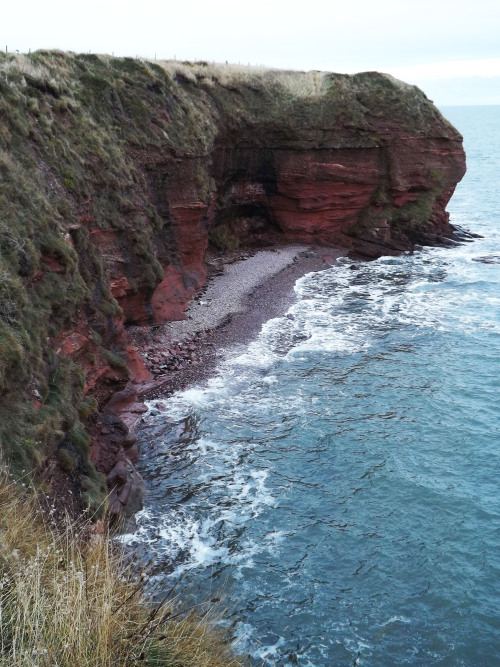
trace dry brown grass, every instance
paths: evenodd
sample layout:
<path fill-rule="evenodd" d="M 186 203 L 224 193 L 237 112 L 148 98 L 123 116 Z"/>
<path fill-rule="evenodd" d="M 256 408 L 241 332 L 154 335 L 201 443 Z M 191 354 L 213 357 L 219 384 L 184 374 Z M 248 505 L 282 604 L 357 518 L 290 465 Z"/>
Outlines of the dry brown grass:
<path fill-rule="evenodd" d="M 110 667 L 140 664 L 192 667 L 220 667 L 244 664 L 232 652 L 227 636 L 213 625 L 214 603 L 199 606 L 207 611 L 201 616 L 180 612 L 170 598 L 152 607 L 145 602 L 143 581 L 132 574 L 117 554 L 109 535 L 92 532 L 90 525 L 77 525 L 67 522 L 63 529 L 52 526 L 43 517 L 36 496 L 22 493 L 2 474 L 0 485 L 0 665 L 40 667 Z"/>
<path fill-rule="evenodd" d="M 136 62 L 140 64 L 154 77 L 153 67 L 159 66 L 173 79 L 180 75 L 195 85 L 201 84 L 207 86 L 215 83 L 224 87 L 234 87 L 243 83 L 251 86 L 262 87 L 277 84 L 294 97 L 317 97 L 326 91 L 324 84 L 326 72 L 312 71 L 280 70 L 260 65 L 243 65 L 232 63 L 214 63 L 202 61 L 189 62 L 173 60 L 152 61 L 146 58 L 135 58 Z M 11 54 L 9 59 L 0 64 L 0 71 L 6 75 L 19 71 L 25 77 L 51 84 L 58 87 L 62 78 L 70 85 L 67 75 L 75 54 L 53 51 L 44 56 L 44 64 L 33 59 L 37 55 Z M 108 55 L 96 55 L 92 57 L 103 65 L 109 65 L 114 59 Z M 21 81 L 21 86 L 25 85 L 25 81 Z"/>
<path fill-rule="evenodd" d="M 224 87 L 232 87 L 244 84 L 260 88 L 264 88 L 270 85 L 277 85 L 294 97 L 301 98 L 310 98 L 319 96 L 325 92 L 324 83 L 326 72 L 314 71 L 305 72 L 292 70 L 286 71 L 278 70 L 261 66 L 198 62 L 191 63 L 170 60 L 156 62 L 174 78 L 179 74 L 194 84 L 210 85 L 216 83 Z M 146 64 L 151 61 L 144 60 Z"/>

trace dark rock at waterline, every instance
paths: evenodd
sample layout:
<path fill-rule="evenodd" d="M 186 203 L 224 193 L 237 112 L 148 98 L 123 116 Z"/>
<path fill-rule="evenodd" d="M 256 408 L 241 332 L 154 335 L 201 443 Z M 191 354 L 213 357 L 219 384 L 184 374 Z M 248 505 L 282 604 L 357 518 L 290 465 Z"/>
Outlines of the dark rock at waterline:
<path fill-rule="evenodd" d="M 110 486 L 119 486 L 123 485 L 127 482 L 128 478 L 128 474 L 124 461 L 118 461 L 110 472 L 107 476 L 107 481 Z"/>
<path fill-rule="evenodd" d="M 472 261 L 478 262 L 486 264 L 500 264 L 500 255 L 490 255 L 488 256 L 479 257 L 475 258 L 472 258 Z"/>
<path fill-rule="evenodd" d="M 462 242 L 469 242 L 475 240 L 483 237 L 479 234 L 474 233 L 459 226 L 453 225 L 453 232 L 452 236 L 454 240 Z"/>

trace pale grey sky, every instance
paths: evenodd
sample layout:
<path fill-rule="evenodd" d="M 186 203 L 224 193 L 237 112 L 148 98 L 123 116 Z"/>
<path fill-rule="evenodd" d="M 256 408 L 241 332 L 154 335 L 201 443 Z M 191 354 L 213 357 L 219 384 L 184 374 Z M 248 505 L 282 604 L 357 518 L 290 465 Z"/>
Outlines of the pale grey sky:
<path fill-rule="evenodd" d="M 285 1 L 257 0 L 242 2 L 235 0 L 166 0 L 162 2 L 154 0 L 88 0 L 76 3 L 58 0 L 11 0 L 2 7 L 0 31 L 0 48 L 23 52 L 43 48 L 102 53 L 164 59 L 207 60 L 306 70 L 314 69 L 344 72 L 375 70 L 387 72 L 421 87 L 438 105 L 459 104 L 500 104 L 500 0 L 423 0 L 419 2 L 404 0 L 292 0 Z"/>

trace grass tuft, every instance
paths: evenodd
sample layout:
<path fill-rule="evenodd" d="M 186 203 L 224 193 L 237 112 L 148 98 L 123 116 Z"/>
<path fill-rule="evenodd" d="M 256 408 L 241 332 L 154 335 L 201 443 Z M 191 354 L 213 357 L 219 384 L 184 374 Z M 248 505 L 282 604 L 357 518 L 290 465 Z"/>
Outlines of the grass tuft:
<path fill-rule="evenodd" d="M 66 522 L 56 527 L 47 520 L 37 498 L 9 482 L 7 475 L 0 474 L 0 665 L 39 667 L 111 667 L 137 664 L 194 667 L 219 667 L 243 665 L 242 661 L 232 654 L 227 636 L 214 626 L 214 603 L 208 603 L 206 613 L 202 616 L 180 611 L 169 597 L 153 606 L 145 599 L 144 579 L 136 575 L 127 567 L 106 531 L 98 532 L 90 524 Z"/>

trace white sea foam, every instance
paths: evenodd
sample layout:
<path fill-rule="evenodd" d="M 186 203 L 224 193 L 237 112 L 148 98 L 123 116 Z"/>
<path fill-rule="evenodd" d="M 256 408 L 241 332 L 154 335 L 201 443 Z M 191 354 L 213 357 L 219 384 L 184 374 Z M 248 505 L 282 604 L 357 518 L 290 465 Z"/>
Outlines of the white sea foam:
<path fill-rule="evenodd" d="M 278 657 L 279 649 L 284 645 L 285 641 L 283 637 L 279 637 L 275 643 L 271 645 L 261 646 L 256 650 L 252 653 L 252 657 L 259 660 L 266 661 L 266 662 L 277 657 Z"/>
<path fill-rule="evenodd" d="M 240 460 L 242 452 L 248 453 L 251 444 L 247 442 L 229 447 L 224 442 L 211 438 L 200 437 L 187 445 L 183 456 L 199 462 L 195 483 L 199 485 L 208 484 L 210 489 L 210 510 L 204 518 L 194 518 L 190 504 L 185 504 L 177 510 L 173 508 L 163 515 L 155 514 L 151 509 L 141 512 L 138 516 L 139 529 L 131 542 L 155 544 L 155 547 L 175 561 L 182 555 L 182 561 L 175 571 L 175 577 L 186 569 L 220 563 L 232 564 L 240 568 L 253 567 L 253 556 L 264 549 L 275 549 L 279 540 L 266 540 L 260 544 L 243 540 L 240 551 L 230 551 L 226 542 L 221 542 L 219 528 L 224 525 L 224 533 L 229 540 L 233 532 L 255 518 L 266 508 L 273 507 L 276 501 L 266 484 L 268 475 L 266 470 L 241 467 Z M 198 401 L 199 393 L 189 394 L 185 393 L 176 399 L 177 410 L 181 404 L 183 410 L 177 414 L 179 418 L 192 411 L 188 398 L 193 397 Z M 238 409 L 232 405 L 232 416 L 237 419 Z"/>
<path fill-rule="evenodd" d="M 403 616 L 393 616 L 388 619 L 388 620 L 381 623 L 381 627 L 385 627 L 389 625 L 391 625 L 397 622 L 400 622 L 405 624 L 409 624 L 411 623 L 411 619 L 407 617 Z"/>

